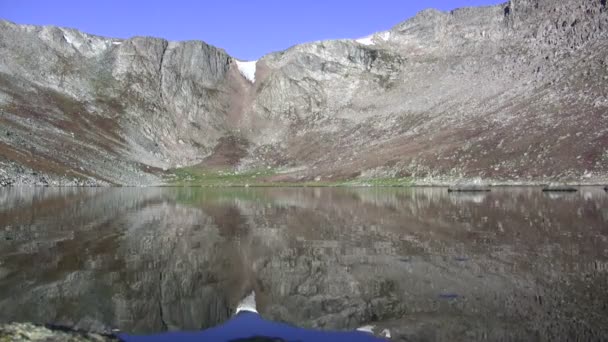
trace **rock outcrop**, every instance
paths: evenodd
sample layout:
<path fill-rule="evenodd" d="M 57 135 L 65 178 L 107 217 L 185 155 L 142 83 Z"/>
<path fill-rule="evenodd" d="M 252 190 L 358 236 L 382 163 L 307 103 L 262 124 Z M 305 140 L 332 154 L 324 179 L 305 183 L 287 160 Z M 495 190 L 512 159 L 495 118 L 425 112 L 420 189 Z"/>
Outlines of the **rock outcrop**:
<path fill-rule="evenodd" d="M 140 36 L 126 40 L 99 37 L 64 28 L 21 25 L 0 21 L 0 181 L 4 184 L 162 184 L 165 170 L 198 164 L 211 157 L 223 140 L 241 140 L 247 150 L 228 166 L 243 169 L 269 167 L 283 170 L 280 180 L 344 179 L 358 177 L 410 177 L 423 181 L 480 178 L 501 181 L 605 181 L 608 173 L 608 39 L 608 12 L 603 0 L 513 0 L 503 5 L 455 10 L 449 13 L 427 10 L 389 30 L 358 40 L 341 40 L 306 43 L 247 64 L 239 61 L 219 49 L 199 41 L 173 42 Z"/>
<path fill-rule="evenodd" d="M 63 342 L 67 341 L 72 342 L 119 342 L 119 339 L 108 335 L 103 335 L 94 333 L 74 331 L 70 329 L 58 327 L 48 327 L 38 326 L 31 324 L 24 324 L 14 323 L 0 326 L 0 341 L 4 341 L 11 342 L 15 341 L 22 342 Z"/>

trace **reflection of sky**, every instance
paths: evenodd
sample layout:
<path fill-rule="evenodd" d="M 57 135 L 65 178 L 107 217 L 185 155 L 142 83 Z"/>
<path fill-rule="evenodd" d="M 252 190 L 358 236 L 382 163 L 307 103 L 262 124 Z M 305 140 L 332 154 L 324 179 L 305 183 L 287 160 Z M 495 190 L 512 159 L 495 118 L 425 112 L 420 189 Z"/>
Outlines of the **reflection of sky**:
<path fill-rule="evenodd" d="M 157 335 L 139 336 L 123 335 L 119 336 L 126 342 L 161 342 L 178 341 L 183 342 L 216 341 L 220 342 L 225 341 L 231 341 L 254 337 L 268 337 L 270 341 L 278 342 L 283 341 L 322 342 L 367 342 L 384 341 L 384 339 L 377 338 L 370 334 L 365 332 L 352 331 L 348 332 L 326 331 L 304 329 L 289 325 L 266 320 L 262 318 L 257 314 L 249 312 L 243 312 L 227 322 L 217 327 L 209 329 L 204 331 L 187 333 L 183 332 L 176 332 Z"/>

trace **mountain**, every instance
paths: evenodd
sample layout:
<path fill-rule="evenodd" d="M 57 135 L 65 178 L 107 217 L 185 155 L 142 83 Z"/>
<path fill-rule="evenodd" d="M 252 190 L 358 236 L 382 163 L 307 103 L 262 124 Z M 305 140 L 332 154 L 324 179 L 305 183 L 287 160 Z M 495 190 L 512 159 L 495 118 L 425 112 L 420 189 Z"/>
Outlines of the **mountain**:
<path fill-rule="evenodd" d="M 385 32 L 359 39 L 312 42 L 267 55 L 255 62 L 242 62 L 230 56 L 223 50 L 199 41 L 171 42 L 151 37 L 135 37 L 127 40 L 98 37 L 67 28 L 20 25 L 0 20 L 0 184 L 101 185 L 152 185 L 170 182 L 172 173 L 187 166 L 197 170 L 266 170 L 264 181 L 339 181 L 353 179 L 407 178 L 421 184 L 447 183 L 478 178 L 499 183 L 556 181 L 597 182 L 608 181 L 608 13 L 605 0 L 513 0 L 498 6 L 460 9 L 447 13 L 429 9 Z"/>
<path fill-rule="evenodd" d="M 0 192 L 0 204 L 9 211 L 0 212 L 0 220 L 13 228 L 0 231 L 0 322 L 52 323 L 89 331 L 110 333 L 113 327 L 131 333 L 151 333 L 169 330 L 195 330 L 216 326 L 232 316 L 239 301 L 254 288 L 259 311 L 264 318 L 310 328 L 348 331 L 367 324 L 390 329 L 394 341 L 604 341 L 608 333 L 605 244 L 607 196 L 598 187 L 573 196 L 551 197 L 531 188 L 453 197 L 441 189 L 310 189 L 274 188 L 248 189 L 154 188 L 137 189 L 105 188 L 86 191 L 77 188 L 17 189 Z M 36 330 L 24 326 L 25 334 Z"/>

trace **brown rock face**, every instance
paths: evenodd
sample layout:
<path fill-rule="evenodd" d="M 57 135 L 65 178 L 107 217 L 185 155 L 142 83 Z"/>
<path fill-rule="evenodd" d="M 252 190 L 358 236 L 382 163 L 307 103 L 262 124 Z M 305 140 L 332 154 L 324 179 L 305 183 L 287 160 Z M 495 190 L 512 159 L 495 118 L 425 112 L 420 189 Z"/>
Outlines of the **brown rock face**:
<path fill-rule="evenodd" d="M 98 37 L 65 28 L 18 25 L 3 21 L 0 25 L 0 177 L 1 184 L 162 184 L 162 170 L 208 162 L 215 167 L 260 168 L 269 166 L 285 170 L 282 179 L 309 180 L 320 176 L 328 178 L 411 176 L 422 183 L 473 177 L 508 182 L 571 180 L 595 182 L 606 181 L 608 170 L 608 77 L 607 8 L 602 0 L 533 1 L 513 0 L 499 6 L 460 9 L 447 13 L 429 9 L 385 32 L 375 34 L 366 39 L 329 41 L 304 44 L 263 57 L 255 65 L 255 79 L 246 79 L 236 60 L 219 49 L 197 41 L 173 42 L 143 36 L 122 40 Z"/>

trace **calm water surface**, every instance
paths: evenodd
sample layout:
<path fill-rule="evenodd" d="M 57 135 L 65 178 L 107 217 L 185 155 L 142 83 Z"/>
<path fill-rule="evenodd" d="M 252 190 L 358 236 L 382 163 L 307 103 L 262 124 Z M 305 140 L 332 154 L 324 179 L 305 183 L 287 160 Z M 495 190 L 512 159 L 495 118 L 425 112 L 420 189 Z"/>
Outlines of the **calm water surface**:
<path fill-rule="evenodd" d="M 584 188 L 573 194 L 542 194 L 538 188 L 499 189 L 487 194 L 448 194 L 446 189 L 334 189 L 306 188 L 230 189 L 152 188 L 143 189 L 9 188 L 0 190 L 0 322 L 25 321 L 61 324 L 103 331 L 115 328 L 132 332 L 153 332 L 178 329 L 197 329 L 213 326 L 229 318 L 240 298 L 252 289 L 257 291 L 260 313 L 267 318 L 323 329 L 351 329 L 369 322 L 392 330 L 396 340 L 431 341 L 608 340 L 608 195 L 600 188 Z"/>

